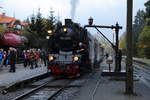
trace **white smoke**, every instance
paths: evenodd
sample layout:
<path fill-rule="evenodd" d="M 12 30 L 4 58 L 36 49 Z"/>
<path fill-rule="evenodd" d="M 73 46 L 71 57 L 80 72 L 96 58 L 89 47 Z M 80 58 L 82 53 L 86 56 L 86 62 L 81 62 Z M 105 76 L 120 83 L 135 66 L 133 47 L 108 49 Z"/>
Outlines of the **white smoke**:
<path fill-rule="evenodd" d="M 71 12 L 70 12 L 72 20 L 74 19 L 76 11 L 76 8 L 79 0 L 72 0 L 70 1 L 71 7 Z"/>

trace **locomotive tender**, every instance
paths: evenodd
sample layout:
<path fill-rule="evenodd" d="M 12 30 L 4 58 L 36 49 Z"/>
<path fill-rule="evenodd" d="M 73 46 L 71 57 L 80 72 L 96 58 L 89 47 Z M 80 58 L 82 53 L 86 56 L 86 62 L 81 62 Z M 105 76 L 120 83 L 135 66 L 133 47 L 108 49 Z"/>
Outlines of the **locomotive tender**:
<path fill-rule="evenodd" d="M 75 23 L 73 23 L 71 19 L 65 19 L 65 25 L 58 24 L 56 29 L 50 37 L 48 43 L 49 47 L 48 62 L 48 69 L 50 69 L 52 74 L 63 76 L 63 75 L 68 77 L 69 78 L 79 77 L 81 74 L 92 71 L 95 67 L 99 66 L 99 65 L 103 58 L 103 48 L 102 48 L 100 43 L 89 33 L 88 33 L 86 29 L 82 28 L 79 24 Z"/>

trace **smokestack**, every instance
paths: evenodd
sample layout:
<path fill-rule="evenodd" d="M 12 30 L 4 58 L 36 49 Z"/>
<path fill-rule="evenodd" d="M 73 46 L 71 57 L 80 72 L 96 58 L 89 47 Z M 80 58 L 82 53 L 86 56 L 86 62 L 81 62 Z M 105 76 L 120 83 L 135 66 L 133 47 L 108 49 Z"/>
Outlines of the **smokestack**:
<path fill-rule="evenodd" d="M 73 23 L 71 19 L 65 19 L 65 26 L 71 26 L 72 24 Z"/>
<path fill-rule="evenodd" d="M 72 0 L 70 1 L 71 7 L 71 13 L 70 11 L 71 15 L 71 17 L 73 21 L 75 16 L 76 10 L 76 8 L 79 0 Z"/>

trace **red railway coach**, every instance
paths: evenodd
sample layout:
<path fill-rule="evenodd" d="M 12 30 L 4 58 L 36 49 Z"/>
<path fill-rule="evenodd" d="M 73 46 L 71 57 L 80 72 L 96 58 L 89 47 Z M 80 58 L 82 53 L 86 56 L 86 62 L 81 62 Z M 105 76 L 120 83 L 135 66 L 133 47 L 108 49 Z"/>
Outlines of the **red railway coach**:
<path fill-rule="evenodd" d="M 23 36 L 10 32 L 6 32 L 8 33 L 4 33 L 0 35 L 0 48 L 2 48 L 6 51 L 8 51 L 9 47 L 13 47 L 17 49 L 17 55 L 18 55 L 17 59 L 17 63 L 19 63 L 23 61 L 22 54 L 23 49 L 24 51 L 24 43 L 28 42 L 27 41 L 27 38 Z"/>
<path fill-rule="evenodd" d="M 19 35 L 16 34 L 11 32 L 9 32 L 7 33 L 1 34 L 0 37 L 0 47 L 5 47 L 3 48 L 8 47 L 12 47 L 10 46 L 14 47 L 23 46 L 26 41 L 27 41 L 26 37 Z"/>

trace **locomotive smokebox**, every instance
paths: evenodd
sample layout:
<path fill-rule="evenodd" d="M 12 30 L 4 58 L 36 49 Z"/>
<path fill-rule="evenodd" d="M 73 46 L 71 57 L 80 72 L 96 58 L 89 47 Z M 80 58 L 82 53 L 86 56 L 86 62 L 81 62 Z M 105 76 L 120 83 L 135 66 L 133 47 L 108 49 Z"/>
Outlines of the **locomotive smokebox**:
<path fill-rule="evenodd" d="M 72 19 L 65 19 L 65 26 L 71 26 L 73 24 Z"/>

